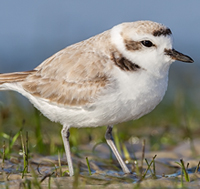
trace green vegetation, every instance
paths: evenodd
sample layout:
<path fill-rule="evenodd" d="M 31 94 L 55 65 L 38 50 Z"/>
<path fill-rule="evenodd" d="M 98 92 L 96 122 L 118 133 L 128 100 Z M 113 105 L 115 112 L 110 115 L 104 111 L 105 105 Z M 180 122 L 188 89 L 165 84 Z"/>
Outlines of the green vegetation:
<path fill-rule="evenodd" d="M 92 175 L 90 166 L 89 162 L 88 157 L 86 157 L 86 161 L 88 169 L 89 175 Z"/>

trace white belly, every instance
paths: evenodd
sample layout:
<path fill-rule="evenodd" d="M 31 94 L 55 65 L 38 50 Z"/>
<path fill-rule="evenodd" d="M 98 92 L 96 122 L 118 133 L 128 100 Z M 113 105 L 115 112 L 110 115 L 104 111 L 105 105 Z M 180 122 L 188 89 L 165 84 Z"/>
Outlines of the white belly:
<path fill-rule="evenodd" d="M 152 111 L 159 103 L 163 98 L 167 88 L 168 80 L 168 73 L 166 77 L 160 78 L 153 77 L 145 72 L 138 72 L 137 74 L 133 74 L 133 77 L 130 77 L 125 74 L 124 78 L 119 77 L 117 82 L 116 91 L 112 92 L 112 91 L 100 99 L 100 100 L 93 106 L 97 108 L 90 112 L 88 112 L 90 116 L 90 120 L 91 126 L 98 126 L 102 125 L 115 124 L 126 121 L 130 120 L 134 120 Z M 84 126 L 87 126 L 87 120 Z"/>

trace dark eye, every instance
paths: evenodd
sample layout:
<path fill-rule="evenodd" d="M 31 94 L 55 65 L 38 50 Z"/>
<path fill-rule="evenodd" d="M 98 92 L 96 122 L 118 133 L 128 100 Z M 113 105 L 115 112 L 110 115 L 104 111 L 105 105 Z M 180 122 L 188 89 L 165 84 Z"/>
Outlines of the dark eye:
<path fill-rule="evenodd" d="M 153 45 L 153 43 L 152 42 L 148 40 L 143 40 L 145 41 L 141 41 L 142 44 L 147 47 L 152 47 Z"/>

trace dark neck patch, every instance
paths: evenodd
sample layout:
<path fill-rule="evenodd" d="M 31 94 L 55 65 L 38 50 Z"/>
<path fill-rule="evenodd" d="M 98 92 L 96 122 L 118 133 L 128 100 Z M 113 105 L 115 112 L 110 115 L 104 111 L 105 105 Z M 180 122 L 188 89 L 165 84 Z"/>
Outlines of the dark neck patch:
<path fill-rule="evenodd" d="M 165 36 L 173 34 L 172 33 L 170 29 L 168 28 L 161 28 L 161 29 L 153 31 L 153 36 L 156 36 L 154 37 L 164 35 Z"/>
<path fill-rule="evenodd" d="M 121 70 L 126 71 L 136 71 L 141 68 L 140 67 L 140 66 L 130 61 L 124 57 L 122 57 L 116 58 L 114 52 L 112 56 L 113 58 L 113 60 L 116 66 L 118 66 Z"/>

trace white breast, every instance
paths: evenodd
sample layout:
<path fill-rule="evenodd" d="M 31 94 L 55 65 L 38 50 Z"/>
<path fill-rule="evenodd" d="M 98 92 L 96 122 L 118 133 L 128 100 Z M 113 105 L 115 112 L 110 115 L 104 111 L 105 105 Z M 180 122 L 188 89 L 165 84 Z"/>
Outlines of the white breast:
<path fill-rule="evenodd" d="M 114 124 L 125 121 L 137 119 L 142 116 L 148 113 L 154 109 L 162 99 L 166 91 L 168 82 L 168 71 L 166 75 L 160 78 L 153 76 L 146 71 L 142 70 L 134 72 L 126 72 L 119 70 L 117 67 L 114 71 L 116 76 L 115 89 L 117 91 L 111 91 L 100 100 L 96 105 L 96 111 L 91 118 L 91 120 L 95 118 L 95 114 L 99 114 L 97 120 L 98 118 L 99 125 Z"/>

